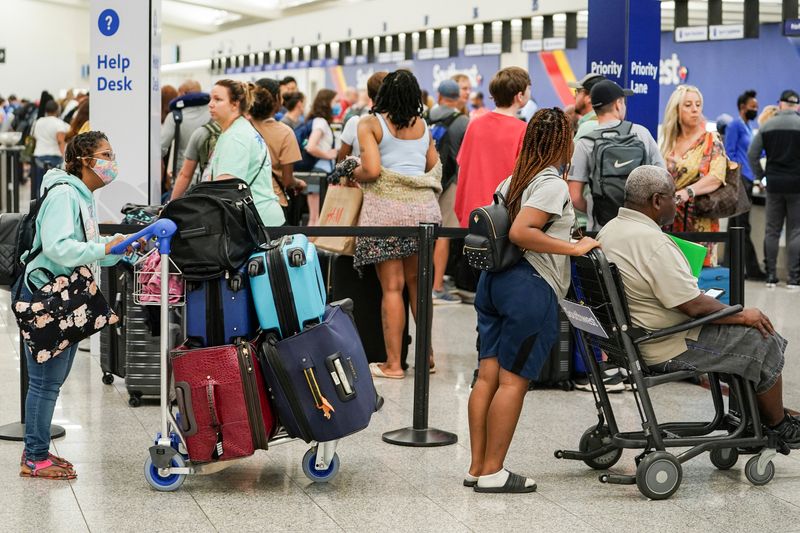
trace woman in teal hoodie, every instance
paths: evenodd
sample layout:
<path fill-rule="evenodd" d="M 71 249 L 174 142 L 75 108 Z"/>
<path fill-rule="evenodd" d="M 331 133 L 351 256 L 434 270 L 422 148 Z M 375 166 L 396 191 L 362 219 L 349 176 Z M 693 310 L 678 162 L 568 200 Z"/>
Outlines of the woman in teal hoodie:
<path fill-rule="evenodd" d="M 33 245 L 34 250 L 41 246 L 42 252 L 27 264 L 25 273 L 16 283 L 23 283 L 21 299 L 30 300 L 31 292 L 49 281 L 35 269 L 44 267 L 56 276 L 70 274 L 75 267 L 85 265 L 114 265 L 122 256 L 110 255 L 111 248 L 123 240 L 124 236 L 103 237 L 99 235 L 93 192 L 110 183 L 117 177 L 117 167 L 114 154 L 104 133 L 93 131 L 76 136 L 65 149 L 65 171 L 53 168 L 43 178 L 40 195 L 49 190 L 36 219 L 36 233 Z M 76 475 L 72 463 L 49 453 L 51 421 L 60 389 L 69 374 L 77 349 L 76 344 L 56 356 L 39 365 L 26 347 L 29 387 L 25 405 L 26 415 L 25 446 L 21 463 L 20 476 L 54 479 L 74 479 Z"/>

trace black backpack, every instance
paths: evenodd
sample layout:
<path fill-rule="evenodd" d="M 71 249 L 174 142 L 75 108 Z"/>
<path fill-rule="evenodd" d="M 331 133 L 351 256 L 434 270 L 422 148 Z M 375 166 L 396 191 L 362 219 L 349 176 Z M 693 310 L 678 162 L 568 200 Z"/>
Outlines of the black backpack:
<path fill-rule="evenodd" d="M 160 216 L 176 223 L 178 230 L 171 242 L 171 258 L 180 269 L 187 280 L 206 280 L 218 278 L 241 267 L 257 247 L 269 240 L 253 201 L 248 184 L 240 178 L 200 183 L 191 188 L 185 197 L 174 200 L 167 204 Z"/>
<path fill-rule="evenodd" d="M 525 252 L 511 242 L 508 235 L 511 226 L 511 222 L 505 198 L 500 191 L 493 194 L 493 203 L 486 206 L 477 208 L 471 212 L 469 222 L 469 234 L 465 237 L 464 246 L 464 254 L 470 266 L 476 269 L 492 272 L 499 272 L 514 266 L 522 257 Z"/>
<path fill-rule="evenodd" d="M 619 208 L 624 205 L 625 185 L 628 176 L 636 168 L 647 163 L 647 153 L 645 145 L 637 135 L 631 132 L 633 124 L 623 120 L 617 127 L 599 129 L 587 134 L 584 138 L 592 140 L 594 144 L 592 154 L 592 171 L 589 177 L 589 183 L 593 200 L 593 215 L 599 224 L 604 225 L 617 216 Z"/>
<path fill-rule="evenodd" d="M 70 185 L 65 182 L 59 182 L 48 188 L 38 200 L 31 200 L 28 214 L 14 213 L 6 213 L 0 214 L 0 285 L 12 285 L 24 270 L 25 265 L 21 260 L 21 254 L 32 249 L 36 231 L 36 218 L 50 190 L 60 185 Z M 28 255 L 25 264 L 31 261 L 42 252 L 41 246 Z"/>

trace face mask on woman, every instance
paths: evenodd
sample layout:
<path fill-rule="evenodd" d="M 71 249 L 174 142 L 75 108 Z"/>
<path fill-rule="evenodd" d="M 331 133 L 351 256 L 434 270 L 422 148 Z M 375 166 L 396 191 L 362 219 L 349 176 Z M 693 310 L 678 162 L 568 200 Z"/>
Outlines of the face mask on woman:
<path fill-rule="evenodd" d="M 111 160 L 101 159 L 97 158 L 95 166 L 92 169 L 102 182 L 107 185 L 114 181 L 118 176 L 118 165 L 116 160 Z"/>
<path fill-rule="evenodd" d="M 332 107 L 332 112 L 333 116 L 338 116 L 341 112 L 341 106 L 339 103 L 335 103 Z"/>
<path fill-rule="evenodd" d="M 745 118 L 749 121 L 755 120 L 757 118 L 758 112 L 758 111 L 753 109 L 749 109 L 745 111 Z"/>

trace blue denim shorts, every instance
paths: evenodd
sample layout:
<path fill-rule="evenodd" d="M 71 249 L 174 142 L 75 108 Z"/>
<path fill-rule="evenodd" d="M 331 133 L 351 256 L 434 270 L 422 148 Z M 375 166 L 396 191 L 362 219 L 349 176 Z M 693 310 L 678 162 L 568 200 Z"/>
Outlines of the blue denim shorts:
<path fill-rule="evenodd" d="M 558 337 L 558 305 L 556 293 L 527 260 L 522 259 L 517 265 L 501 273 L 483 272 L 478 283 L 475 299 L 475 306 L 478 316 L 478 327 L 480 339 L 479 359 L 497 357 L 501 368 L 531 380 L 537 379 Z"/>
<path fill-rule="evenodd" d="M 754 383 L 758 395 L 772 388 L 780 375 L 784 365 L 784 353 L 788 342 L 777 333 L 765 339 L 756 328 L 738 325 L 720 325 L 710 324 L 702 327 L 697 340 L 686 339 L 688 350 L 676 357 L 660 364 L 648 366 L 653 371 L 664 373 L 686 370 L 723 373 L 736 375 Z"/>

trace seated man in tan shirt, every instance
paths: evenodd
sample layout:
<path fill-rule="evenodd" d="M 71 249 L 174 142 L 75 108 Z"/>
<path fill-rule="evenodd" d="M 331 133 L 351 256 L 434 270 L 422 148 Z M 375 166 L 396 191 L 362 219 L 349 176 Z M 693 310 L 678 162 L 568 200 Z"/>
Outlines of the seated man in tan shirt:
<path fill-rule="evenodd" d="M 625 206 L 600 232 L 597 238 L 610 262 L 615 263 L 621 275 L 633 325 L 648 331 L 658 330 L 713 313 L 725 307 L 722 303 L 702 293 L 684 255 L 677 246 L 660 228 L 674 220 L 676 208 L 674 181 L 664 169 L 653 166 L 643 166 L 634 170 L 626 181 Z M 781 374 L 787 341 L 775 332 L 770 320 L 757 308 L 746 308 L 741 312 L 716 322 L 640 346 L 643 359 L 650 369 L 657 372 L 688 370 L 734 374 L 754 383 L 762 422 L 791 448 L 800 448 L 800 420 L 783 407 Z"/>

